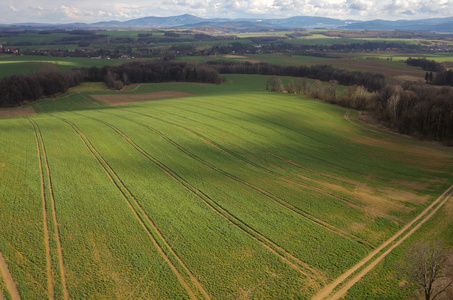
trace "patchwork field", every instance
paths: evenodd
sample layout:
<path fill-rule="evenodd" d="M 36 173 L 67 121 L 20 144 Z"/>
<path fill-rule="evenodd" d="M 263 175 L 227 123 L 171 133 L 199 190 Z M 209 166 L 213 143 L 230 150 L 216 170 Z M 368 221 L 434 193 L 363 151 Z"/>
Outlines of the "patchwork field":
<path fill-rule="evenodd" d="M 402 236 L 389 240 L 407 225 L 408 231 L 418 224 L 417 217 L 439 198 L 453 183 L 451 150 L 380 131 L 357 122 L 357 112 L 292 95 L 264 92 L 267 77 L 230 75 L 228 83 L 220 85 L 203 85 L 179 83 L 141 85 L 127 92 L 98 92 L 82 86 L 59 98 L 40 101 L 31 106 L 40 114 L 0 120 L 0 252 L 8 269 L 0 273 L 0 299 L 12 297 L 15 288 L 23 299 L 63 298 L 122 299 L 246 299 L 267 298 L 280 299 L 311 298 L 374 251 L 381 253 L 399 241 Z M 399 283 L 396 279 L 392 284 L 398 297 L 403 297 L 411 291 L 397 289 Z M 361 281 L 363 291 L 367 289 L 367 282 Z M 102 99 L 114 99 L 116 106 Z"/>

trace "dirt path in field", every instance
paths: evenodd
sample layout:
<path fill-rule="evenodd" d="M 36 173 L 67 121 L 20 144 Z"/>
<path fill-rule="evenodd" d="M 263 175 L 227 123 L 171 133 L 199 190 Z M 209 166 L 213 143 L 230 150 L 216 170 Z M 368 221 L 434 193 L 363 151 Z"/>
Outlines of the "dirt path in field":
<path fill-rule="evenodd" d="M 32 115 L 36 115 L 37 113 L 34 109 L 33 107 L 28 107 L 24 108 L 20 108 L 4 109 L 0 109 L 0 118 L 5 118 L 20 117 Z"/>
<path fill-rule="evenodd" d="M 45 186 L 43 166 L 42 156 L 41 145 L 40 141 L 38 137 L 38 133 L 37 124 L 29 118 L 26 118 L 32 126 L 34 130 L 39 160 L 39 164 L 41 180 L 41 187 L 43 206 L 43 221 L 44 239 L 46 251 L 46 265 L 48 284 L 48 294 L 50 299 L 54 299 L 54 280 L 52 272 L 50 243 L 49 238 L 48 221 L 46 205 L 46 201 Z"/>
<path fill-rule="evenodd" d="M 0 273 L 5 281 L 6 287 L 11 296 L 12 300 L 19 300 L 21 299 L 15 283 L 10 272 L 9 271 L 7 264 L 1 252 L 0 253 Z"/>
<path fill-rule="evenodd" d="M 157 100 L 173 98 L 185 97 L 196 96 L 193 94 L 175 91 L 159 91 L 157 92 L 146 93 L 134 94 L 116 94 L 94 95 L 89 96 L 101 102 L 111 105 L 123 105 L 131 103 L 152 100 Z"/>
<path fill-rule="evenodd" d="M 345 295 L 348 290 L 364 276 L 370 271 L 392 251 L 415 232 L 435 214 L 451 197 L 453 193 L 452 191 L 453 185 L 452 185 L 430 205 L 426 209 L 389 239 L 382 244 L 361 261 L 340 276 L 331 283 L 322 289 L 312 298 L 313 300 L 330 299 L 338 299 Z M 329 298 L 329 296 L 336 287 L 346 281 L 346 279 L 370 261 L 373 261 L 367 267 L 348 281 L 346 285 L 342 287 L 339 291 Z M 375 258 L 374 257 L 386 247 L 388 246 L 400 237 L 402 237 L 385 252 Z M 403 234 L 413 226 L 420 219 L 422 220 L 413 228 L 403 236 Z"/>

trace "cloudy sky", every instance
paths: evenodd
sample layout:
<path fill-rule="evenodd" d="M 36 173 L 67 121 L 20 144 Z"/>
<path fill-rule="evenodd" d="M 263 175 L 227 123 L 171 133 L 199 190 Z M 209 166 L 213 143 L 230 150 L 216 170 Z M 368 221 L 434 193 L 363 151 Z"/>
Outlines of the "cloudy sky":
<path fill-rule="evenodd" d="M 453 0 L 296 0 L 132 0 L 128 2 L 115 2 L 115 0 L 8 0 L 2 0 L 0 4 L 0 24 L 5 24 L 29 22 L 54 23 L 68 23 L 77 22 L 92 23 L 100 21 L 115 20 L 124 21 L 149 16 L 172 16 L 184 14 L 191 14 L 205 18 L 215 17 L 236 18 L 248 17 L 253 18 L 284 18 L 294 16 L 319 16 L 343 19 L 356 19 L 361 20 L 384 19 L 388 20 L 405 19 L 414 19 L 453 16 Z"/>

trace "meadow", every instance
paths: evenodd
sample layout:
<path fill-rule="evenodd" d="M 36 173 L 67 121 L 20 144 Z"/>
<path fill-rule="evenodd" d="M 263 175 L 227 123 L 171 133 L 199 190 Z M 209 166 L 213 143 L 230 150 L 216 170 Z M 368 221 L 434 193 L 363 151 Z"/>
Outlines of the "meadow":
<path fill-rule="evenodd" d="M 227 75 L 228 82 L 220 85 L 177 83 L 136 85 L 123 92 L 106 91 L 100 84 L 84 84 L 57 98 L 46 99 L 30 104 L 38 114 L 0 120 L 0 228 L 0 248 L 19 293 L 23 299 L 63 298 L 130 299 L 244 299 L 267 298 L 290 299 L 311 297 L 382 244 L 427 207 L 452 184 L 452 154 L 450 149 L 395 135 L 358 122 L 358 112 L 293 95 L 265 92 L 266 76 Z M 164 91 L 184 92 L 192 96 L 138 102 L 114 106 L 100 101 L 96 96 L 111 94 L 122 97 Z M 386 281 L 374 273 L 351 291 L 353 296 L 373 290 L 387 296 Z M 10 299 L 11 291 L 3 273 L 0 277 L 0 298 Z M 441 236 L 451 232 L 451 221 L 439 227 Z M 391 292 L 402 299 L 412 291 L 397 289 Z M 383 267 L 386 279 L 395 275 Z M 424 234 L 439 225 L 431 222 Z M 391 266 L 397 258 L 386 262 Z"/>

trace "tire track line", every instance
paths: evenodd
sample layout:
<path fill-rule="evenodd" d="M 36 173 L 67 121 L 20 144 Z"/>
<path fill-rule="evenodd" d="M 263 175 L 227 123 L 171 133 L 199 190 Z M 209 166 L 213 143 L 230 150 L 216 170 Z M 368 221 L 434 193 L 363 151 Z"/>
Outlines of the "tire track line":
<path fill-rule="evenodd" d="M 303 133 L 273 121 L 268 120 L 261 116 L 252 114 L 252 113 L 235 109 L 229 106 L 225 107 L 211 102 L 206 102 L 199 100 L 194 100 L 189 103 L 185 102 L 179 103 L 182 105 L 189 106 L 193 106 L 192 103 L 196 102 L 201 103 L 205 105 L 215 106 L 215 108 L 220 107 L 233 111 L 251 116 L 265 122 L 271 123 L 291 132 L 296 133 L 321 144 L 339 150 L 337 143 L 332 143 L 332 138 L 328 136 L 324 136 L 330 140 L 330 142 L 323 141 L 315 138 L 311 135 Z M 294 138 L 284 133 L 278 131 L 277 129 L 269 127 L 263 124 L 259 125 L 264 127 L 297 143 L 300 143 L 300 140 Z M 245 127 L 240 126 L 240 128 L 260 136 L 268 140 L 270 140 L 265 136 L 257 132 Z M 235 117 L 237 116 L 230 114 L 223 111 L 219 111 L 213 108 L 203 107 L 205 109 L 218 113 L 226 114 Z M 219 120 L 220 119 L 207 115 L 195 111 L 187 110 L 213 119 Z M 294 114 L 294 108 L 291 108 L 291 112 L 279 109 L 278 110 L 284 113 Z M 368 155 L 360 154 L 362 156 L 369 157 L 370 155 L 374 155 L 374 152 L 369 150 L 364 150 L 369 153 Z M 311 132 L 315 133 L 315 135 L 319 135 L 320 133 L 307 128 Z M 309 115 L 322 120 L 324 120 L 316 115 L 311 114 Z M 356 145 L 348 145 L 360 148 L 363 153 L 363 148 Z M 274 110 L 277 109 L 273 106 L 266 106 Z M 305 113 L 307 111 L 295 108 L 297 110 Z M 340 168 L 344 168 L 332 163 L 328 163 Z M 232 104 L 227 102 L 222 102 L 222 104 Z M 319 159 L 315 157 L 311 156 L 313 159 Z M 309 122 L 310 124 L 318 126 L 310 122 Z M 338 134 L 337 131 L 333 133 Z M 323 161 L 322 159 L 319 160 Z"/>
<path fill-rule="evenodd" d="M 453 184 L 440 196 L 415 218 L 401 229 L 393 236 L 382 244 L 361 261 L 341 275 L 331 283 L 319 291 L 312 299 L 315 300 L 327 299 L 336 287 L 346 281 L 350 276 L 361 268 L 385 248 L 402 236 L 406 232 L 416 223 L 427 214 L 431 211 L 432 212 L 423 219 L 403 237 L 394 244 L 385 252 L 373 260 L 371 264 L 360 273 L 350 280 L 349 283 L 338 292 L 332 296 L 332 299 L 337 299 L 343 295 L 351 287 L 357 282 L 392 251 L 395 248 L 416 231 L 434 215 L 447 201 L 453 194 Z"/>
<path fill-rule="evenodd" d="M 330 298 L 333 300 L 337 300 L 344 296 L 350 288 L 354 285 L 364 276 L 370 271 L 381 261 L 398 246 L 408 238 L 433 216 L 437 213 L 437 211 L 451 198 L 452 194 L 451 192 L 432 212 L 421 221 L 410 231 L 402 238 L 391 247 L 384 253 L 375 260 L 357 275 L 353 278 L 343 287 L 336 293 Z"/>
<path fill-rule="evenodd" d="M 2 276 L 4 280 L 6 287 L 6 288 L 10 295 L 12 300 L 20 300 L 21 298 L 19 292 L 18 292 L 16 284 L 10 272 L 7 264 L 1 252 L 0 253 L 0 273 Z"/>
<path fill-rule="evenodd" d="M 182 129 L 196 136 L 202 140 L 210 145 L 243 162 L 264 172 L 277 176 L 291 182 L 309 189 L 311 189 L 328 196 L 349 204 L 360 209 L 364 207 L 360 203 L 352 201 L 344 197 L 341 197 L 337 195 L 307 183 L 304 183 L 289 177 L 280 174 L 267 168 L 261 166 L 240 155 L 232 153 L 214 141 L 206 137 L 201 134 L 181 125 L 170 122 L 157 117 L 148 115 L 141 113 L 124 109 L 121 110 L 137 114 L 166 123 L 171 125 Z M 307 155 L 315 159 L 331 164 L 323 160 Z"/>
<path fill-rule="evenodd" d="M 366 174 L 357 170 L 352 169 L 348 169 L 342 166 L 313 155 L 309 155 L 309 154 L 305 152 L 301 153 L 298 149 L 286 145 L 284 146 L 296 153 L 300 153 L 305 156 L 330 166 L 338 170 L 346 170 L 349 172 L 362 176 L 366 176 Z M 258 132 L 246 127 L 235 125 L 242 129 L 267 140 L 271 142 L 275 142 L 266 136 Z M 275 132 L 280 135 L 284 136 L 293 141 L 300 144 L 300 140 L 289 137 L 273 128 L 270 128 L 264 125 L 262 126 Z M 198 114 L 212 119 L 227 122 L 218 118 L 195 111 L 185 109 L 185 111 L 189 111 L 195 114 Z M 166 111 L 164 111 L 165 114 L 169 114 L 195 122 L 201 123 L 206 125 L 206 123 L 203 123 L 197 120 L 195 120 L 173 113 Z M 369 154 L 360 156 L 366 157 L 370 157 L 370 155 L 373 155 L 373 152 L 365 149 Z M 217 113 L 221 113 L 217 110 L 211 109 L 205 107 L 204 108 Z M 362 149 L 363 151 L 363 147 L 350 144 L 347 145 Z M 208 103 L 200 101 L 194 100 L 196 102 L 200 102 L 207 105 L 212 105 L 212 103 Z M 304 134 L 299 132 L 303 136 L 313 139 L 312 136 L 308 136 Z M 331 144 L 329 147 L 336 148 L 338 151 L 338 145 L 334 147 Z M 183 105 L 192 106 L 186 102 L 182 103 Z M 234 115 L 223 112 L 222 113 L 228 115 L 235 117 Z M 231 134 L 224 130 L 220 129 L 223 132 Z M 263 118 L 259 117 L 263 121 L 267 120 Z M 329 145 L 329 144 L 318 141 L 323 144 Z M 231 108 L 227 108 L 233 111 L 235 110 Z M 210 123 L 209 126 L 214 127 Z M 364 165 L 369 167 L 369 164 Z M 156 111 L 160 110 L 154 109 Z M 323 174 L 318 174 L 322 176 Z M 235 111 L 242 112 L 237 110 Z M 298 132 L 293 130 L 291 131 Z M 176 109 L 180 109 L 179 107 Z"/>
<path fill-rule="evenodd" d="M 67 287 L 65 267 L 63 257 L 61 241 L 60 236 L 59 227 L 57 219 L 56 206 L 52 185 L 51 173 L 48 161 L 48 157 L 44 143 L 41 131 L 37 123 L 35 122 L 36 127 L 39 138 L 43 151 L 44 163 L 46 167 L 47 176 L 47 180 L 49 185 L 49 192 L 52 215 L 52 220 L 55 228 L 54 235 L 55 240 L 57 245 L 57 249 L 59 266 L 61 275 L 62 287 L 64 299 L 70 299 L 69 294 Z"/>
<path fill-rule="evenodd" d="M 266 152 L 269 154 L 285 162 L 295 166 L 311 173 L 314 173 L 322 177 L 339 182 L 352 184 L 339 179 L 320 172 L 316 172 L 316 171 L 307 167 L 304 167 L 290 160 L 284 158 L 276 154 L 270 152 Z M 204 125 L 213 127 L 217 130 L 226 134 L 235 136 L 237 138 L 245 142 L 249 142 L 242 138 L 230 132 L 218 127 L 183 116 L 173 113 L 164 111 L 164 113 L 172 115 L 189 120 L 193 122 L 204 124 Z M 247 131 L 264 139 L 270 142 L 274 142 L 266 136 L 259 133 L 248 128 L 241 126 L 237 126 L 245 131 Z M 315 160 L 318 160 L 337 168 L 343 168 L 339 166 L 332 163 L 305 153 L 303 154 Z M 226 122 L 218 118 L 195 111 L 185 110 L 190 112 L 222 122 Z M 212 144 L 209 141 L 205 140 L 204 141 L 211 144 L 211 146 L 215 147 L 222 151 L 226 152 L 225 151 Z M 238 149 L 247 155 L 251 155 L 246 151 L 242 149 Z M 291 147 L 287 147 L 296 153 L 298 151 Z M 353 172 L 365 176 L 365 174 L 357 172 L 350 170 Z M 351 202 L 355 205 L 360 205 L 360 203 L 356 202 Z M 298 176 L 296 174 L 288 173 L 294 176 Z M 314 180 L 305 179 L 312 182 Z M 311 187 L 314 185 L 306 184 Z M 219 112 L 214 110 L 210 109 L 208 110 Z M 269 161 L 268 164 L 273 165 Z M 229 155 L 231 153 L 225 152 Z M 226 143 L 231 145 L 230 143 L 226 142 Z M 187 105 L 189 104 L 183 103 Z"/>
<path fill-rule="evenodd" d="M 58 259 L 61 276 L 63 295 L 64 299 L 69 299 L 69 293 L 67 289 L 66 275 L 63 257 L 62 250 L 59 228 L 57 219 L 56 206 L 52 185 L 51 173 L 48 161 L 48 157 L 39 125 L 34 121 L 33 122 L 36 127 L 39 140 L 41 144 L 43 157 L 44 158 L 43 162 L 46 167 L 47 179 L 49 191 L 50 203 L 52 214 L 52 219 L 55 229 L 54 236 L 57 246 Z"/>
<path fill-rule="evenodd" d="M 286 131 L 290 131 L 321 144 L 327 144 L 324 142 L 315 138 L 311 135 L 305 134 L 299 131 L 297 131 L 284 125 L 279 123 L 251 113 L 249 112 L 233 108 L 229 106 L 220 105 L 216 102 L 215 107 L 220 107 L 224 109 L 227 109 L 231 111 L 249 116 L 264 122 L 273 124 L 279 127 L 284 129 Z M 274 128 L 262 124 L 260 125 L 280 135 L 282 135 L 291 140 L 299 143 L 300 141 L 281 132 Z M 235 117 L 237 117 L 233 115 L 225 112 L 224 111 L 220 112 L 216 109 L 204 107 L 207 109 L 215 112 L 229 115 Z M 200 101 L 195 100 L 191 103 L 200 102 L 205 105 L 213 106 L 213 104 L 209 102 Z M 328 144 L 330 147 L 334 147 L 336 145 Z M 186 105 L 192 106 L 190 104 L 182 103 Z M 275 108 L 272 109 L 275 110 Z M 256 112 L 256 107 L 255 110 Z"/>
<path fill-rule="evenodd" d="M 128 120 L 146 128 L 147 128 L 173 145 L 186 154 L 212 169 L 251 189 L 256 191 L 265 196 L 272 201 L 285 208 L 310 221 L 311 222 L 352 241 L 365 245 L 372 248 L 373 246 L 369 242 L 340 229 L 318 218 L 306 211 L 289 203 L 276 195 L 269 192 L 240 178 L 217 167 L 207 162 L 184 148 L 157 130 L 143 123 L 133 120 Z M 142 115 L 167 123 L 182 129 L 196 136 L 205 142 L 229 155 L 265 172 L 279 177 L 294 184 L 326 194 L 341 201 L 345 201 L 344 197 L 339 197 L 326 191 L 282 175 L 260 166 L 239 155 L 230 152 L 215 142 L 205 137 L 200 134 L 180 125 L 157 118 L 143 114 Z M 356 203 L 346 200 L 346 202 L 353 206 L 358 206 L 359 209 L 364 207 L 356 205 Z"/>
<path fill-rule="evenodd" d="M 165 239 L 154 223 L 145 212 L 138 202 L 116 173 L 91 143 L 85 135 L 74 123 L 62 118 L 54 116 L 69 125 L 80 137 L 87 148 L 92 154 L 107 174 L 109 178 L 119 191 L 138 220 L 147 233 L 158 251 L 170 267 L 182 285 L 186 290 L 192 299 L 197 299 L 200 292 L 204 299 L 211 299 L 208 293 L 177 254 L 174 251 Z M 167 253 L 170 253 L 186 273 L 193 285 L 198 289 L 199 293 L 194 292 L 176 266 L 169 257 Z"/>
<path fill-rule="evenodd" d="M 171 112 L 158 110 L 154 108 L 154 111 L 158 111 L 178 117 L 186 120 L 190 120 L 192 122 L 203 124 L 212 128 L 217 128 L 215 129 L 226 134 L 231 135 L 246 142 L 249 142 L 242 138 L 222 128 L 217 127 L 210 124 L 206 123 L 183 116 Z M 346 168 L 341 166 L 325 160 L 321 158 L 310 155 L 307 153 L 301 153 L 298 149 L 285 145 L 289 149 L 295 153 L 299 152 L 305 156 L 330 166 L 333 168 L 341 170 Z M 266 136 L 260 133 L 245 127 L 236 125 L 243 130 L 249 132 L 262 138 L 270 142 L 275 142 Z M 195 111 L 185 110 L 214 120 L 222 122 L 227 122 L 218 118 Z M 354 170 L 350 170 L 348 171 L 359 175 L 364 176 L 367 174 Z M 323 177 L 331 178 L 322 173 L 316 172 L 315 173 Z M 242 149 L 239 150 L 247 154 L 247 152 Z M 219 112 L 212 109 L 207 109 L 212 111 Z M 314 172 L 312 169 L 310 172 Z"/>
<path fill-rule="evenodd" d="M 320 280 L 325 284 L 323 275 L 318 271 L 299 259 L 283 248 L 251 227 L 228 211 L 206 194 L 191 184 L 171 169 L 140 147 L 125 134 L 117 128 L 106 122 L 93 118 L 92 118 L 110 127 L 126 141 L 131 146 L 137 151 L 164 171 L 165 173 L 199 198 L 212 209 L 228 221 L 257 241 L 267 249 L 279 257 L 288 264 L 295 269 L 306 276 L 316 280 Z"/>
<path fill-rule="evenodd" d="M 42 139 L 38 138 L 38 130 L 37 125 L 35 121 L 25 117 L 30 123 L 33 127 L 36 141 L 39 160 L 39 165 L 41 181 L 41 188 L 43 207 L 43 220 L 44 240 L 46 252 L 46 266 L 48 286 L 48 293 L 49 299 L 55 299 L 54 290 L 54 280 L 52 270 L 51 254 L 50 245 L 50 240 L 48 227 L 47 204 L 46 197 L 44 176 L 43 163 L 43 157 L 42 159 L 43 152 L 42 148 L 43 146 Z"/>

